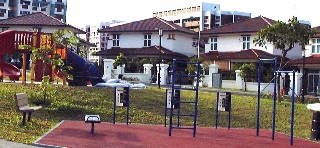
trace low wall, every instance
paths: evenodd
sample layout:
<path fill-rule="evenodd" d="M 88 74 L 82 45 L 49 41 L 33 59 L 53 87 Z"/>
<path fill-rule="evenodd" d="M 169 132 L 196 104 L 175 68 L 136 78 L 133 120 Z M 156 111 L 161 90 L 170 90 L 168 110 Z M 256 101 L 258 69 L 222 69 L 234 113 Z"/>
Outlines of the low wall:
<path fill-rule="evenodd" d="M 151 83 L 151 79 L 149 75 L 141 73 L 123 73 L 123 75 L 124 79 L 130 82 L 131 81 L 139 83 L 149 84 Z"/>
<path fill-rule="evenodd" d="M 222 88 L 237 89 L 236 85 L 236 81 L 234 80 L 222 80 Z"/>
<path fill-rule="evenodd" d="M 274 83 L 260 83 L 260 92 L 265 93 L 273 93 L 274 91 Z M 247 90 L 249 91 L 253 91 L 257 92 L 258 90 L 258 83 L 256 82 L 247 82 Z M 245 83 L 243 83 L 242 85 L 243 91 L 245 87 Z"/>

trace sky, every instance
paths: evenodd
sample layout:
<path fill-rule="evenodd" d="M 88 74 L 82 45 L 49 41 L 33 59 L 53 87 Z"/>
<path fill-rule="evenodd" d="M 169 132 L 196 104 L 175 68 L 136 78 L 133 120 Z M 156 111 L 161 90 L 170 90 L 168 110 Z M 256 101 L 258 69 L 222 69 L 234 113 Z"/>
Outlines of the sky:
<path fill-rule="evenodd" d="M 67 23 L 78 28 L 82 28 L 87 25 L 97 25 L 101 22 L 110 22 L 111 20 L 126 21 L 137 21 L 145 19 L 152 18 L 154 12 L 162 11 L 186 7 L 189 6 L 195 6 L 202 2 L 220 4 L 220 10 L 225 11 L 235 11 L 251 13 L 251 17 L 263 16 L 274 20 L 278 20 L 286 22 L 294 16 L 295 16 L 300 20 L 310 21 L 312 27 L 320 26 L 320 14 L 319 10 L 320 0 L 92 0 L 88 1 L 84 0 L 67 0 Z"/>

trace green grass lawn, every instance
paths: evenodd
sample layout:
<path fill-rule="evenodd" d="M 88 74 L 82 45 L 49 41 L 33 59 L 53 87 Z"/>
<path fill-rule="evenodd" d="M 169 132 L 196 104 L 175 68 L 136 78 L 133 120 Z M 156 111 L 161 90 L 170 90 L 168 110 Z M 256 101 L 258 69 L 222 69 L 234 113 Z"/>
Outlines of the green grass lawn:
<path fill-rule="evenodd" d="M 12 141 L 23 143 L 30 144 L 38 138 L 43 135 L 58 123 L 63 120 L 76 120 L 83 121 L 86 114 L 99 114 L 104 122 L 112 122 L 113 106 L 113 89 L 109 88 L 80 87 L 76 87 L 57 85 L 52 85 L 49 92 L 50 96 L 47 101 L 51 103 L 32 115 L 32 121 L 25 124 L 27 125 L 21 125 L 22 114 L 17 111 L 13 94 L 20 92 L 26 92 L 31 103 L 36 104 L 43 101 L 42 94 L 39 85 L 28 84 L 26 85 L 11 83 L 0 83 L 0 131 L 1 129 L 0 138 Z M 130 110 L 130 122 L 142 124 L 164 124 L 164 112 L 165 88 L 159 89 L 156 87 L 150 87 L 147 89 L 140 89 L 130 90 L 130 99 L 131 103 Z M 231 128 L 256 128 L 256 108 L 257 98 L 252 96 L 244 96 L 232 95 L 232 111 Z M 199 92 L 198 117 L 197 126 L 210 127 L 215 127 L 216 97 L 216 92 Z M 311 133 L 312 111 L 308 111 L 304 104 L 295 103 L 295 122 L 294 137 L 309 138 Z M 281 103 L 277 103 L 276 131 L 288 134 L 290 133 L 290 119 L 291 103 L 284 101 Z M 260 120 L 261 129 L 271 129 L 272 117 L 272 100 L 268 99 L 261 99 L 261 122 Z M 219 127 L 227 127 L 228 119 L 228 112 L 219 112 Z M 182 100 L 193 100 L 195 96 L 194 91 L 182 90 L 181 95 Z M 125 122 L 126 112 L 125 108 L 117 108 L 117 122 Z M 193 105 L 181 104 L 181 110 L 184 114 L 193 112 Z M 194 120 L 188 116 L 181 118 L 181 125 L 192 125 Z"/>

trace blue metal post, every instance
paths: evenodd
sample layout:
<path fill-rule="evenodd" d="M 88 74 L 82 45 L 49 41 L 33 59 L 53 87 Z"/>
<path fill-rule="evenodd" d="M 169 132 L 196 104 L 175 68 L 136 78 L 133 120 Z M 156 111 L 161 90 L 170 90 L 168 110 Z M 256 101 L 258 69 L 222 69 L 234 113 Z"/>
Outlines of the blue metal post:
<path fill-rule="evenodd" d="M 167 109 L 167 96 L 168 98 L 167 94 L 168 96 L 167 92 L 168 94 L 168 89 L 166 89 L 166 95 L 164 107 L 164 127 L 166 127 L 166 123 Z"/>
<path fill-rule="evenodd" d="M 116 96 L 117 98 L 116 93 L 116 86 L 114 89 L 114 100 L 113 113 L 113 124 L 115 124 L 115 119 L 116 121 L 115 117 L 116 119 L 116 113 L 115 115 L 116 109 Z"/>
<path fill-rule="evenodd" d="M 170 114 L 170 118 L 169 123 L 170 121 L 169 125 L 170 123 L 169 128 L 169 136 L 173 135 L 172 134 L 172 124 L 173 108 L 174 92 L 174 86 L 175 82 L 173 81 L 172 81 L 171 90 L 172 90 L 171 97 L 171 103 Z M 172 80 L 174 80 L 175 80 L 176 68 L 176 59 L 173 59 L 173 65 Z"/>
<path fill-rule="evenodd" d="M 230 107 L 228 118 L 228 129 L 230 129 L 231 119 L 231 108 L 233 107 Z"/>
<path fill-rule="evenodd" d="M 198 90 L 199 84 L 200 74 L 200 70 L 201 66 L 200 65 L 200 61 L 197 61 L 197 69 L 196 80 L 197 78 L 196 85 L 196 94 L 194 109 L 195 113 L 194 118 L 194 128 L 193 137 L 195 137 L 196 133 L 197 117 L 198 108 L 197 110 L 198 102 Z"/>
<path fill-rule="evenodd" d="M 294 96 L 295 92 L 295 71 L 293 71 L 293 77 L 292 90 L 291 101 L 292 99 L 291 110 L 291 129 L 290 133 L 291 131 L 290 140 L 290 144 L 293 145 L 293 139 L 294 123 L 294 114 L 295 100 Z"/>
<path fill-rule="evenodd" d="M 273 104 L 273 108 L 272 123 L 272 140 L 274 140 L 275 131 L 275 127 L 276 113 L 276 107 L 277 95 L 277 91 L 276 87 L 277 83 L 277 75 L 278 73 L 276 72 L 277 66 L 277 60 L 275 57 L 274 68 L 274 93 Z"/>
<path fill-rule="evenodd" d="M 130 91 L 129 87 L 125 87 L 124 90 L 126 93 L 127 91 L 127 99 L 128 97 L 127 101 L 127 105 L 126 103 L 127 107 L 127 112 L 126 119 L 126 123 L 128 126 L 129 120 L 130 115 L 129 117 L 130 102 Z"/>
<path fill-rule="evenodd" d="M 258 93 L 257 97 L 258 95 L 257 102 L 257 111 L 256 115 L 257 113 L 256 118 L 256 136 L 259 136 L 260 120 L 260 91 L 261 75 L 261 60 L 259 57 L 258 62 Z"/>
<path fill-rule="evenodd" d="M 219 92 L 217 92 L 216 103 L 216 117 L 215 124 L 216 130 L 218 125 L 218 120 L 219 114 L 217 113 L 219 113 L 218 109 L 219 97 Z"/>
<path fill-rule="evenodd" d="M 177 127 L 181 126 L 180 125 L 180 116 L 181 112 L 180 108 L 181 102 L 180 104 L 180 99 L 178 100 L 174 100 L 175 102 L 178 101 L 179 104 L 177 118 L 178 118 L 177 121 Z M 179 92 L 181 93 L 181 91 Z M 181 94 L 180 95 L 181 98 Z M 175 92 L 174 91 L 174 93 L 175 93 Z"/>

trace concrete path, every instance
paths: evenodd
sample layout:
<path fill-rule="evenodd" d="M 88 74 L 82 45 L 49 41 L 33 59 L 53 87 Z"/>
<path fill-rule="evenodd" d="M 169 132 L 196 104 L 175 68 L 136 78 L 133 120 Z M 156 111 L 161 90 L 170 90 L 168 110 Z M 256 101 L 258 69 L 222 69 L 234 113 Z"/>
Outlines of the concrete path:
<path fill-rule="evenodd" d="M 38 147 L 25 144 L 18 143 L 9 141 L 2 139 L 0 139 L 0 148 L 38 148 Z"/>

